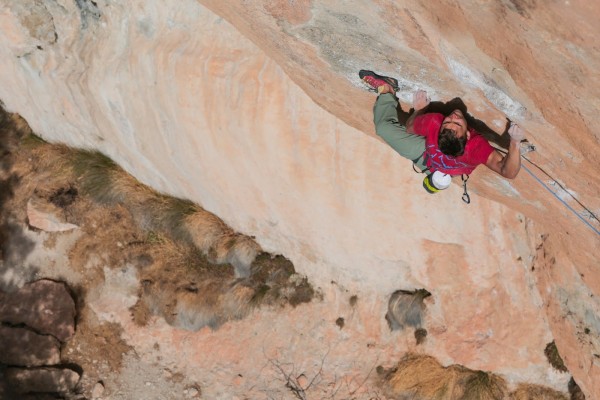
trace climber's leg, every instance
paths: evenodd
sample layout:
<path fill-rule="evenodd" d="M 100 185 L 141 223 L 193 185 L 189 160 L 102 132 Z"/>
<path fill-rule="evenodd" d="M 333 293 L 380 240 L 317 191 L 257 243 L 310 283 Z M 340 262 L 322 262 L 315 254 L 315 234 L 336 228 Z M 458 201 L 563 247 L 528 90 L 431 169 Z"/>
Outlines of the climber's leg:
<path fill-rule="evenodd" d="M 422 171 L 426 169 L 424 158 L 425 144 L 425 137 L 423 136 L 407 133 L 406 127 L 399 122 L 398 117 L 398 102 L 395 96 L 390 93 L 383 93 L 377 99 L 374 108 L 374 121 L 377 135 L 381 137 L 397 152 L 402 156 L 414 162 L 417 168 Z"/>

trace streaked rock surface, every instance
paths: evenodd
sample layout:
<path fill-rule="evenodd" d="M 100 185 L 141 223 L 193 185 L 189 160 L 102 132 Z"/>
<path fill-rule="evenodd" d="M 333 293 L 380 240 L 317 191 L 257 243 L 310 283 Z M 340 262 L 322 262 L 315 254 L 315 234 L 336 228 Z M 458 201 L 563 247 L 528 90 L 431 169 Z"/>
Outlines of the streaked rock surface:
<path fill-rule="evenodd" d="M 291 324 L 299 331 L 318 332 L 323 342 L 344 336 L 330 356 L 336 358 L 335 368 L 351 376 L 365 372 L 350 360 L 370 337 L 389 361 L 411 345 L 388 332 L 383 318 L 390 295 L 396 290 L 428 289 L 426 326 L 429 332 L 424 350 L 445 362 L 498 372 L 512 380 L 548 384 L 563 390 L 564 377 L 552 375 L 542 351 L 554 338 L 566 364 L 588 397 L 600 399 L 599 318 L 600 274 L 597 269 L 599 235 L 583 223 L 599 226 L 570 196 L 529 163 L 515 181 L 506 181 L 480 167 L 470 179 L 473 202 L 468 208 L 460 202 L 461 188 L 457 185 L 434 197 L 424 192 L 410 165 L 374 137 L 370 114 L 374 97 L 363 90 L 355 72 L 364 67 L 399 77 L 404 110 L 414 88 L 426 88 L 435 101 L 461 96 L 472 114 L 500 133 L 507 117 L 521 124 L 538 150 L 528 156 L 596 215 L 600 213 L 598 132 L 600 54 L 597 47 L 599 4 L 592 2 L 437 2 L 232 1 L 96 2 L 9 0 L 0 5 L 0 98 L 10 110 L 22 114 L 37 133 L 47 139 L 103 151 L 144 182 L 160 190 L 196 201 L 238 230 L 255 238 L 266 251 L 284 254 L 324 292 L 324 304 L 312 307 L 312 316 L 298 311 L 269 319 L 276 328 Z M 301 339 L 296 345 L 265 331 L 271 324 L 257 316 L 255 326 L 241 323 L 195 340 L 188 366 L 222 364 L 213 378 L 224 385 L 232 364 L 249 369 L 262 352 L 255 330 L 267 336 L 272 350 L 285 345 L 291 358 L 320 356 L 322 349 L 307 352 Z M 339 293 L 357 293 L 365 299 L 349 329 L 317 327 L 302 320 L 335 321 L 348 300 Z M 177 349 L 189 335 L 159 326 L 160 334 Z M 126 324 L 129 340 L 150 351 L 153 340 Z M 541 186 L 534 174 L 578 213 L 581 220 Z M 219 359 L 206 354 L 219 347 Z M 368 361 L 384 362 L 374 353 Z"/>

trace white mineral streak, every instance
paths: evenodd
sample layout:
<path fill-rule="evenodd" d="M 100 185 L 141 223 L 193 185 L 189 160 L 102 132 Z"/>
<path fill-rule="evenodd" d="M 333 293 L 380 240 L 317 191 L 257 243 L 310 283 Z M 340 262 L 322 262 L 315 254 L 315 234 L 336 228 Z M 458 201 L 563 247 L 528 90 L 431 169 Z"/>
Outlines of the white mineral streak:
<path fill-rule="evenodd" d="M 525 116 L 525 107 L 517 101 L 513 99 L 502 90 L 487 80 L 476 71 L 461 63 L 450 55 L 446 55 L 446 61 L 451 71 L 459 81 L 471 87 L 482 90 L 487 99 L 498 109 L 515 121 L 522 121 Z"/>

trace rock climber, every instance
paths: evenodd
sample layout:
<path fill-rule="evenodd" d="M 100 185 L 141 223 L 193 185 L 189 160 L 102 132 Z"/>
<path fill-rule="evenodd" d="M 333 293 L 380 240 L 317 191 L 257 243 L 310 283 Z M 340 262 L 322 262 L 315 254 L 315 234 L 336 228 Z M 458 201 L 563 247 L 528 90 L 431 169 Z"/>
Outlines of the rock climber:
<path fill-rule="evenodd" d="M 468 125 L 462 110 L 456 109 L 446 116 L 438 113 L 425 113 L 430 101 L 425 91 L 419 90 L 413 94 L 413 112 L 403 126 L 398 119 L 398 100 L 394 94 L 398 89 L 398 81 L 393 78 L 379 75 L 371 71 L 361 70 L 358 75 L 370 88 L 379 92 L 374 107 L 374 121 L 377 135 L 381 137 L 397 152 L 414 163 L 415 167 L 426 174 L 423 184 L 426 190 L 431 193 L 448 188 L 451 182 L 451 176 L 462 175 L 465 192 L 463 199 L 468 203 L 465 174 L 467 176 L 481 163 L 506 178 L 512 179 L 517 176 L 521 165 L 519 144 L 524 138 L 524 131 L 517 125 L 512 123 L 509 129 L 510 142 L 507 154 L 503 155 L 492 147 L 484 137 Z"/>

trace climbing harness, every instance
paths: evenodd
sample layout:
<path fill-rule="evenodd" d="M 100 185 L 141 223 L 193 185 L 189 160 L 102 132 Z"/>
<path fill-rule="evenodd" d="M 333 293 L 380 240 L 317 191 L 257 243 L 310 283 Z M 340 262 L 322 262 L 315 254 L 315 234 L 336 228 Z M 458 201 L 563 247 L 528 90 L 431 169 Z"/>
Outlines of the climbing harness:
<path fill-rule="evenodd" d="M 471 175 L 467 175 L 463 174 L 461 176 L 463 187 L 463 192 L 462 199 L 466 204 L 470 204 L 470 195 L 468 194 L 467 187 L 467 182 L 470 176 Z M 466 175 L 466 179 L 465 177 Z"/>

